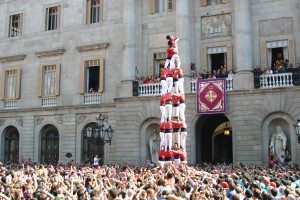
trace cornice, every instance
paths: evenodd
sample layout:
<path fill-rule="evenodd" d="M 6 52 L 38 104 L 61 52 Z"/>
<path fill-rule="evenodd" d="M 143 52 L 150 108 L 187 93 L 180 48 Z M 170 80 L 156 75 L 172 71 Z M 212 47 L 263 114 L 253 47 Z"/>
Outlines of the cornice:
<path fill-rule="evenodd" d="M 92 51 L 96 50 L 105 49 L 109 46 L 109 43 L 97 43 L 99 44 L 94 44 L 88 45 L 78 46 L 76 47 L 77 51 L 81 52 L 88 51 Z"/>
<path fill-rule="evenodd" d="M 62 55 L 65 51 L 65 49 L 56 49 L 52 50 L 44 51 L 36 52 L 37 57 L 41 57 L 50 56 Z"/>

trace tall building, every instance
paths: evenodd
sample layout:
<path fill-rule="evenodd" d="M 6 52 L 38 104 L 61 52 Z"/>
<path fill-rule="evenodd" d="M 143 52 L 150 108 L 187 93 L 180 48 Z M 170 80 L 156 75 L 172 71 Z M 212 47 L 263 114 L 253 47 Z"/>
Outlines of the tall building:
<path fill-rule="evenodd" d="M 160 120 L 159 101 L 160 97 L 159 84 L 136 85 L 135 77 L 157 75 L 166 58 L 167 35 L 177 35 L 180 39 L 178 44 L 184 77 L 186 104 L 185 116 L 188 129 L 187 146 L 188 162 L 195 163 L 206 161 L 263 164 L 267 163 L 273 133 L 276 132 L 276 126 L 280 126 L 286 137 L 286 150 L 291 153 L 293 162 L 300 164 L 300 151 L 296 129 L 294 125 L 300 115 L 300 99 L 299 72 L 295 68 L 300 60 L 300 41 L 298 36 L 300 32 L 299 0 L 125 0 L 0 0 L 0 71 L 1 75 L 0 130 L 0 161 L 16 161 L 22 156 L 26 159 L 31 158 L 34 162 L 51 163 L 58 162 L 65 163 L 70 161 L 83 162 L 98 153 L 104 163 L 123 163 L 144 164 L 149 157 L 148 139 L 153 132 L 158 133 Z M 233 80 L 227 77 L 227 113 L 205 115 L 197 113 L 196 81 L 191 80 L 191 63 L 195 63 L 197 73 L 206 70 L 210 73 L 223 67 L 228 71 L 231 67 L 235 73 Z M 102 149 L 86 136 L 89 127 L 95 127 L 99 113 L 105 115 L 107 119 L 104 124 L 109 125 L 115 130 L 111 145 L 106 144 Z M 252 71 L 257 66 L 263 69 L 269 67 L 275 71 L 270 75 L 257 75 Z M 282 73 L 276 74 L 277 67 L 281 66 L 286 59 L 295 67 Z M 224 135 L 224 129 L 229 129 L 229 135 Z"/>

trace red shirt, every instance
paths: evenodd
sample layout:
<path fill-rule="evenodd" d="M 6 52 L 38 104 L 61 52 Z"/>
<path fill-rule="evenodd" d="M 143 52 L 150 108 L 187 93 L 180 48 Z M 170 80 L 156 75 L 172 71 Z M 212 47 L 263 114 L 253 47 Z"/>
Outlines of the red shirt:
<path fill-rule="evenodd" d="M 179 105 L 180 103 L 180 99 L 179 95 L 175 94 L 174 94 L 172 98 L 172 101 L 173 105 Z"/>
<path fill-rule="evenodd" d="M 173 132 L 178 132 L 179 128 L 181 128 L 181 126 L 180 121 L 173 121 L 172 124 Z"/>
<path fill-rule="evenodd" d="M 178 123 L 180 128 L 187 128 L 186 122 L 184 121 L 179 121 Z"/>
<path fill-rule="evenodd" d="M 176 47 L 175 46 L 175 40 L 178 38 L 175 36 L 170 36 L 169 42 L 170 40 L 172 42 L 172 46 Z"/>
<path fill-rule="evenodd" d="M 167 69 L 165 68 L 163 68 L 161 72 L 161 74 L 160 78 L 163 80 L 165 80 L 167 76 Z"/>
<path fill-rule="evenodd" d="M 181 71 L 177 68 L 174 68 L 172 69 L 173 73 L 172 77 L 175 78 L 179 78 L 180 72 Z"/>
<path fill-rule="evenodd" d="M 185 95 L 182 93 L 180 93 L 178 94 L 180 103 L 184 103 L 185 101 Z"/>
<path fill-rule="evenodd" d="M 160 106 L 164 106 L 165 104 L 165 102 L 163 96 L 161 96 L 160 99 Z"/>
<path fill-rule="evenodd" d="M 172 159 L 173 155 L 173 152 L 169 151 L 167 151 L 163 154 L 165 155 L 165 159 L 168 160 Z"/>
<path fill-rule="evenodd" d="M 160 150 L 158 157 L 161 159 L 159 160 L 164 160 L 165 156 L 165 152 L 167 152 L 163 149 L 164 150 Z"/>
<path fill-rule="evenodd" d="M 167 121 L 161 124 L 163 124 L 163 129 L 165 130 L 168 129 L 166 130 L 172 129 L 173 124 L 169 121 Z"/>
<path fill-rule="evenodd" d="M 165 93 L 167 94 L 163 95 L 163 101 L 165 104 L 169 104 L 172 103 L 172 99 L 173 95 L 172 93 Z"/>

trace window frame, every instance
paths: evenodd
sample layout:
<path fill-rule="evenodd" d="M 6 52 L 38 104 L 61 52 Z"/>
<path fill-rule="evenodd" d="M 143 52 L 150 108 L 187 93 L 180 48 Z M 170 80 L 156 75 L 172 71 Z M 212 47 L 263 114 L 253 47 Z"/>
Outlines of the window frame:
<path fill-rule="evenodd" d="M 12 14 L 9 15 L 9 24 L 8 37 L 12 38 L 15 37 L 20 37 L 22 35 L 23 21 L 23 14 L 21 11 L 20 13 L 16 13 Z M 12 31 L 13 27 L 12 28 L 13 22 L 12 18 L 15 16 L 19 15 L 17 16 L 19 16 L 19 21 L 18 19 L 19 26 L 18 30 L 17 35 L 12 35 Z"/>
<path fill-rule="evenodd" d="M 2 79 L 1 96 L 1 100 L 16 100 L 20 98 L 20 94 L 21 78 L 21 68 L 19 67 L 11 67 L 13 68 L 9 68 L 3 69 L 2 74 Z M 7 72 L 9 72 L 10 71 L 16 71 L 16 78 L 15 93 L 15 97 L 7 97 L 7 88 L 8 86 L 6 80 L 7 82 Z"/>
<path fill-rule="evenodd" d="M 80 69 L 80 86 L 79 86 L 81 95 L 82 94 L 86 94 L 90 93 L 87 90 L 87 68 L 89 67 L 96 66 L 98 65 L 89 65 L 86 63 L 93 62 L 98 62 L 99 64 L 99 87 L 98 91 L 95 92 L 98 93 L 103 93 L 104 91 L 104 82 L 105 84 L 104 78 L 105 80 L 104 71 L 104 58 L 100 57 L 102 58 L 95 58 L 87 59 L 83 60 Z"/>
<path fill-rule="evenodd" d="M 39 66 L 38 83 L 38 97 L 52 97 L 59 96 L 60 92 L 60 75 L 61 65 L 57 63 L 50 63 L 48 64 L 43 64 Z M 53 94 L 45 95 L 44 92 L 44 77 L 45 67 L 50 66 L 52 66 L 50 65 L 55 66 L 55 92 Z"/>
<path fill-rule="evenodd" d="M 86 0 L 86 23 L 89 24 L 95 24 L 99 23 L 103 21 L 103 0 L 99 0 L 99 6 L 100 7 L 98 16 L 96 17 L 98 17 L 98 21 L 97 22 L 93 22 L 92 10 L 93 4 L 92 6 L 93 1 L 98 1 L 98 0 Z"/>
<path fill-rule="evenodd" d="M 158 0 L 150 0 L 149 5 L 149 13 L 152 14 L 158 13 L 167 12 L 175 11 L 176 9 L 176 0 L 162 0 L 163 2 L 161 3 L 159 3 L 163 5 L 163 8 L 159 9 L 156 8 L 160 8 L 156 1 Z M 171 7 L 170 5 L 171 2 Z"/>
<path fill-rule="evenodd" d="M 53 31 L 58 30 L 60 29 L 61 9 L 61 5 L 50 5 L 52 6 L 47 6 L 45 9 L 45 31 Z M 52 29 L 50 28 L 49 27 L 50 19 L 49 21 L 50 9 L 55 8 L 57 7 L 56 25 L 56 27 Z"/>

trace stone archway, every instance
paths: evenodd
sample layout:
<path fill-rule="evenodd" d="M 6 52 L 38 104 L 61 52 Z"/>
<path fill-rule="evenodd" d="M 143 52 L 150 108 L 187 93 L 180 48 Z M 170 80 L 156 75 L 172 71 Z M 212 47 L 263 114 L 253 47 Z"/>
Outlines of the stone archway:
<path fill-rule="evenodd" d="M 196 163 L 205 162 L 224 162 L 233 163 L 233 147 L 232 136 L 233 132 L 232 131 L 231 124 L 228 118 L 223 114 L 216 114 L 212 115 L 207 115 L 199 117 L 196 124 Z M 224 129 L 227 122 L 227 127 L 231 129 L 230 135 L 224 135 Z"/>

